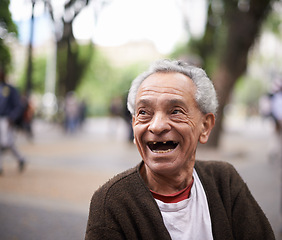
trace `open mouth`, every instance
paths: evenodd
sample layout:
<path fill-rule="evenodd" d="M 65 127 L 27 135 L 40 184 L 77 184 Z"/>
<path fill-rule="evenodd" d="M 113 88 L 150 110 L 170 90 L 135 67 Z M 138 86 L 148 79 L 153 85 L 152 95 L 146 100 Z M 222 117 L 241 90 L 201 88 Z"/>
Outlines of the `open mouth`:
<path fill-rule="evenodd" d="M 167 153 L 172 151 L 177 147 L 178 143 L 179 142 L 170 141 L 166 141 L 168 142 L 150 142 L 149 141 L 148 146 L 152 152 L 157 153 Z"/>

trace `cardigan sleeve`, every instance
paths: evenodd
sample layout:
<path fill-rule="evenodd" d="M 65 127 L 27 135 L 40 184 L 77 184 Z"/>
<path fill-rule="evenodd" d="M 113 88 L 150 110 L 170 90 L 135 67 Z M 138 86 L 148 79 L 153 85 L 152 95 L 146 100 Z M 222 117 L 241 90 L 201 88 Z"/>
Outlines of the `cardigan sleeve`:
<path fill-rule="evenodd" d="M 95 192 L 95 193 L 92 198 L 91 201 L 88 220 L 86 232 L 85 236 L 85 240 L 105 240 L 116 239 L 118 240 L 123 238 L 119 232 L 106 225 L 104 215 L 103 213 L 104 211 L 103 189 L 102 188 Z"/>
<path fill-rule="evenodd" d="M 91 201 L 87 228 L 85 236 L 85 240 L 110 240 L 114 239 L 147 240 L 149 238 L 153 240 L 171 240 L 170 236 L 165 226 L 159 209 L 149 190 L 141 179 L 136 168 L 134 170 L 130 170 L 115 177 L 104 185 L 98 190 L 94 194 Z"/>
<path fill-rule="evenodd" d="M 244 184 L 234 200 L 232 212 L 232 222 L 233 232 L 235 239 L 246 240 L 248 239 L 265 240 L 265 239 L 270 240 L 275 239 L 273 231 L 267 218 L 258 204 L 250 192 L 246 184 Z"/>
<path fill-rule="evenodd" d="M 94 227 L 96 228 L 91 228 L 87 231 L 85 236 L 85 240 L 113 240 L 111 239 L 119 240 L 123 240 L 125 239 L 120 232 L 119 232 L 107 227 Z"/>
<path fill-rule="evenodd" d="M 206 193 L 210 212 L 214 239 L 224 239 L 228 240 L 233 239 L 248 240 L 246 239 L 266 240 L 264 239 L 270 240 L 275 239 L 272 229 L 268 220 L 241 177 L 232 165 L 226 162 L 212 161 L 197 161 L 195 166 Z"/>

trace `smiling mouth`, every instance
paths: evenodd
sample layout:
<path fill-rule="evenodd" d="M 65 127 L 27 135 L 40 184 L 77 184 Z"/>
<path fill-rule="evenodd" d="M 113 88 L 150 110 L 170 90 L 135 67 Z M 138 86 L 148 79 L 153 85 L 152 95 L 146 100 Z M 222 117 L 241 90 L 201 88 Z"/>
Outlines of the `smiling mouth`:
<path fill-rule="evenodd" d="M 177 147 L 178 143 L 179 142 L 170 141 L 166 141 L 168 142 L 150 142 L 149 141 L 148 146 L 152 152 L 157 153 L 167 153 L 172 151 Z"/>

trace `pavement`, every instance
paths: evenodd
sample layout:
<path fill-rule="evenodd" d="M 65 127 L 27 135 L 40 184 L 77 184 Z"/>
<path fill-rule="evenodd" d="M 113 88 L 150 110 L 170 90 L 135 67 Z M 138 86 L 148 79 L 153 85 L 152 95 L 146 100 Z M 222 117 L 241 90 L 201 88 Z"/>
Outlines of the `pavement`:
<path fill-rule="evenodd" d="M 4 171 L 0 179 L 0 240 L 73 240 L 84 239 L 90 201 L 92 194 L 97 188 L 114 175 L 139 163 L 140 157 L 134 145 L 127 141 L 127 127 L 123 120 L 118 118 L 94 118 L 87 120 L 78 133 L 70 135 L 64 133 L 60 126 L 41 120 L 36 120 L 33 127 L 34 131 L 34 137 L 31 141 L 22 134 L 17 134 L 17 144 L 27 161 L 27 167 L 23 173 L 19 173 L 17 164 L 13 157 L 7 153 L 3 156 L 4 162 Z M 248 185 L 251 191 L 268 218 L 274 230 L 277 240 L 282 240 L 281 233 L 281 198 L 282 178 L 281 170 L 282 164 L 279 158 L 269 158 L 269 154 L 276 143 L 272 126 L 270 122 L 259 119 L 251 119 L 247 121 L 227 122 L 218 150 L 199 147 L 197 157 L 204 160 L 220 160 L 227 161 L 233 164 Z"/>

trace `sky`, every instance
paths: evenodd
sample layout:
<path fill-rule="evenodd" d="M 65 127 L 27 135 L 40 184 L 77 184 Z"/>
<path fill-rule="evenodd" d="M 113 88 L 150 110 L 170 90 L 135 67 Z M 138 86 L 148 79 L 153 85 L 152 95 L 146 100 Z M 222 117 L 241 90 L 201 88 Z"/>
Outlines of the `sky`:
<path fill-rule="evenodd" d="M 205 0 L 188 0 L 184 7 L 182 0 L 114 0 L 100 11 L 97 20 L 94 17 L 94 1 L 79 14 L 73 25 L 74 34 L 77 39 L 91 39 L 95 43 L 102 46 L 117 46 L 131 41 L 146 40 L 152 41 L 160 53 L 169 53 L 175 46 L 179 42 L 187 40 L 187 33 L 184 29 L 182 14 L 183 9 L 187 9 L 189 12 L 190 31 L 196 35 L 200 35 L 203 30 L 205 18 Z M 31 7 L 30 0 L 11 0 L 10 9 L 14 20 L 19 25 L 20 38 L 23 43 L 28 43 L 29 27 L 31 12 Z M 36 20 L 35 27 L 34 44 L 39 44 L 52 36 L 52 29 L 48 14 L 44 13 L 44 8 L 40 1 L 36 4 L 35 11 Z M 53 0 L 56 5 L 56 13 L 60 14 L 64 0 Z"/>

